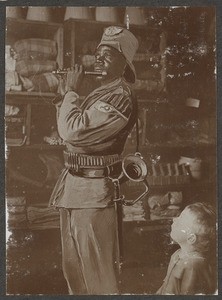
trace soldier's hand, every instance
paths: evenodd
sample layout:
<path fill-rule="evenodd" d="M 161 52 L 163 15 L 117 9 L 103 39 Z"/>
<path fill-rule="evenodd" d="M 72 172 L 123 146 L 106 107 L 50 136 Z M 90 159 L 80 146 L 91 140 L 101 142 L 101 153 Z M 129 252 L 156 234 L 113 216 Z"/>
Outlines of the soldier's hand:
<path fill-rule="evenodd" d="M 78 93 L 80 86 L 81 85 L 84 74 L 83 70 L 83 66 L 82 65 L 74 64 L 76 65 L 69 70 L 68 69 L 66 80 L 66 89 L 65 87 L 66 92 L 69 91 L 74 91 Z"/>

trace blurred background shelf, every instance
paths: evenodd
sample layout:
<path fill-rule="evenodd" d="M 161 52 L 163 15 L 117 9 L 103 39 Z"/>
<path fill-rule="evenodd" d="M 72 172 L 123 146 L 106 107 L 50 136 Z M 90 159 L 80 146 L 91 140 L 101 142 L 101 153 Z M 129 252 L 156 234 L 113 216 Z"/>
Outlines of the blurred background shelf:
<path fill-rule="evenodd" d="M 11 92 L 6 92 L 6 104 L 10 105 L 23 104 L 43 105 L 45 104 L 49 105 L 53 103 L 51 102 L 59 96 L 54 93 L 38 92 L 29 92 L 23 91 L 17 92 L 9 91 Z"/>

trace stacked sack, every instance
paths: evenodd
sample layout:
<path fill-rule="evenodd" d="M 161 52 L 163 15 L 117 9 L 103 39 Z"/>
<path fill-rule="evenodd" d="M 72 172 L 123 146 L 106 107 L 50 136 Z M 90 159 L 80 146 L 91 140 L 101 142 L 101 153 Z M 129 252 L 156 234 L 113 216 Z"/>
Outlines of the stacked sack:
<path fill-rule="evenodd" d="M 145 212 L 144 210 L 142 201 L 138 201 L 132 206 L 123 206 L 123 220 L 126 221 L 145 221 Z"/>
<path fill-rule="evenodd" d="M 18 74 L 15 70 L 16 66 L 16 55 L 10 45 L 6 45 L 5 50 L 5 90 L 8 91 L 21 91 L 21 87 L 22 88 L 19 82 L 19 78 Z"/>
<path fill-rule="evenodd" d="M 150 209 L 150 219 L 152 220 L 165 219 L 170 219 L 170 218 L 179 216 L 181 212 L 182 200 L 182 192 L 172 191 L 173 192 L 168 192 L 165 194 L 156 194 L 149 197 L 148 202 Z"/>
<path fill-rule="evenodd" d="M 22 227 L 27 224 L 26 205 L 26 201 L 25 197 L 21 196 L 17 196 L 19 197 L 7 197 L 7 224 L 9 228 L 12 227 L 17 227 L 15 228 Z"/>
<path fill-rule="evenodd" d="M 31 38 L 27 39 L 18 40 L 14 45 L 14 49 L 17 55 L 16 66 L 16 71 L 20 76 L 24 89 L 28 91 L 49 92 L 56 92 L 58 87 L 59 82 L 57 77 L 51 72 L 57 69 L 57 64 L 56 60 L 57 54 L 57 46 L 56 41 L 47 39 Z"/>

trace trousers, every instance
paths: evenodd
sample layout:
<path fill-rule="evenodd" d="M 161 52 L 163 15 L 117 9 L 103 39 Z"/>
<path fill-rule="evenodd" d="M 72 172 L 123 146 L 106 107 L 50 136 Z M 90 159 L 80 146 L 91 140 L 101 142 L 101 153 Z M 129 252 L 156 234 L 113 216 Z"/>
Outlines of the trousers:
<path fill-rule="evenodd" d="M 60 224 L 62 248 L 62 261 L 63 273 L 67 283 L 70 296 L 71 295 L 95 295 L 118 294 L 118 286 L 117 282 L 119 257 L 118 256 L 117 229 L 116 212 L 114 207 L 96 209 L 92 208 L 86 209 L 74 209 L 60 208 Z"/>

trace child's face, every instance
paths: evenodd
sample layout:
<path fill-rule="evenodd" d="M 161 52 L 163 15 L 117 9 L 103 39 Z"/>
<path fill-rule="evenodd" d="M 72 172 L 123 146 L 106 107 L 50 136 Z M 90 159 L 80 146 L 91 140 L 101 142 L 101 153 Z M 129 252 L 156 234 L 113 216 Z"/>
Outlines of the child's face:
<path fill-rule="evenodd" d="M 195 219 L 195 216 L 191 212 L 189 209 L 185 208 L 182 212 L 179 217 L 173 219 L 173 223 L 171 227 L 171 234 L 170 234 L 172 239 L 179 244 L 184 243 L 187 241 L 187 238 L 189 234 L 193 233 L 193 227 Z"/>

